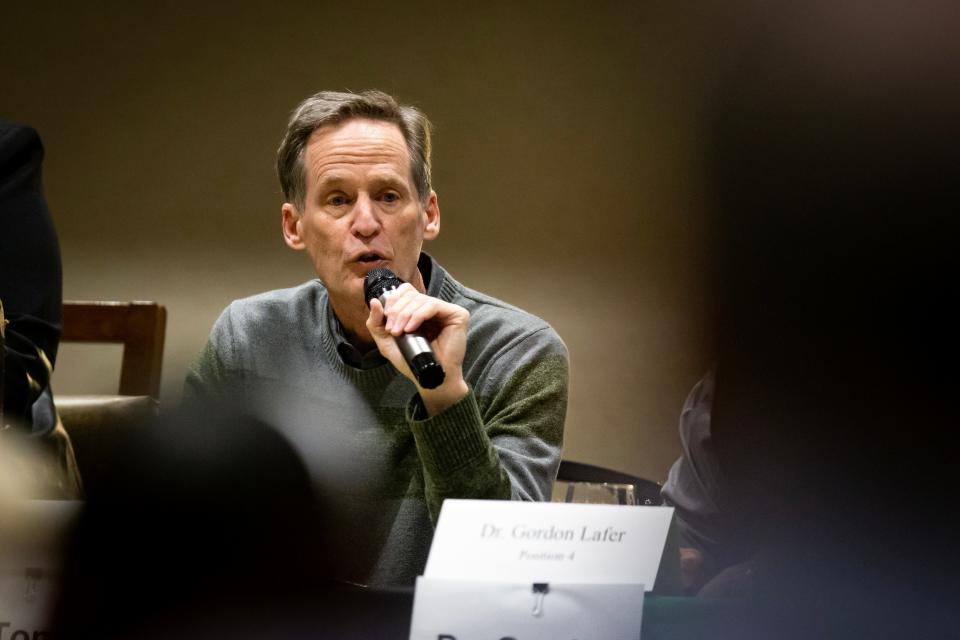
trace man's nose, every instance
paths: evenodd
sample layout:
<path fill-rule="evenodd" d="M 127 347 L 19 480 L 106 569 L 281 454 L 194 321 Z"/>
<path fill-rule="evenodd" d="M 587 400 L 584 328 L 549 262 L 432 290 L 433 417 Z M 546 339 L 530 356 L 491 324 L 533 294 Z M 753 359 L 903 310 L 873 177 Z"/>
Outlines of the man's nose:
<path fill-rule="evenodd" d="M 379 218 L 372 199 L 367 194 L 360 194 L 354 207 L 352 230 L 357 237 L 368 238 L 375 236 L 379 231 L 381 227 Z"/>

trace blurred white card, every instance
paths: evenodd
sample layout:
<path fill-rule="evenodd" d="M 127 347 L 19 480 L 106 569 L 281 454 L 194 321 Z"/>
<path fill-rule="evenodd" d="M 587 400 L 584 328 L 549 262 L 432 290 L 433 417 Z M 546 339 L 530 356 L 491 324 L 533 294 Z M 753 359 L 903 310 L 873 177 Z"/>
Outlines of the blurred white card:
<path fill-rule="evenodd" d="M 434 579 L 532 583 L 644 584 L 649 591 L 654 584 L 673 514 L 673 507 L 630 506 L 509 501 L 459 500 L 448 499 L 444 501 L 423 576 Z"/>
<path fill-rule="evenodd" d="M 82 502 L 62 500 L 18 500 L 3 504 L 0 525 L 0 640 L 11 640 L 47 637 L 53 603 L 59 589 L 59 577 L 63 559 L 62 554 L 65 539 L 80 513 Z"/>
<path fill-rule="evenodd" d="M 640 639 L 644 590 L 642 585 L 549 584 L 546 593 L 535 593 L 531 584 L 459 581 L 419 577 L 416 588 L 410 640 L 489 640 L 499 638 L 554 640 L 636 640 Z"/>

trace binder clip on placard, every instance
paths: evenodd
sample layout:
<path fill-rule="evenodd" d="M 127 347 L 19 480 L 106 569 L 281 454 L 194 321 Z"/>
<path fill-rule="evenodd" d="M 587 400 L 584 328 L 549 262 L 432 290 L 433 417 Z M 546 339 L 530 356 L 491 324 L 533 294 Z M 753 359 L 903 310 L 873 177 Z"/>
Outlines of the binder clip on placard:
<path fill-rule="evenodd" d="M 544 596 L 549 592 L 549 583 L 533 583 L 532 588 L 532 592 L 534 595 L 534 604 L 532 614 L 535 617 L 541 617 L 543 613 Z"/>
<path fill-rule="evenodd" d="M 626 507 L 622 505 L 449 499 L 443 502 L 423 575 L 417 579 L 409 640 L 520 638 L 530 640 L 640 638 L 645 585 L 655 583 L 673 513 L 672 507 Z"/>

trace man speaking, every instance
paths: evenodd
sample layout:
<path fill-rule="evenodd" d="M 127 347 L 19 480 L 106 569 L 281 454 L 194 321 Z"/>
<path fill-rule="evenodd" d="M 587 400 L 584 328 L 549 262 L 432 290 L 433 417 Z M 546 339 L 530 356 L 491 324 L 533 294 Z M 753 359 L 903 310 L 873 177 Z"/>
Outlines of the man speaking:
<path fill-rule="evenodd" d="M 461 285 L 420 248 L 440 232 L 440 208 L 430 180 L 430 125 L 425 115 L 381 92 L 345 93 L 323 91 L 308 98 L 294 110 L 278 152 L 277 168 L 283 192 L 282 231 L 287 246 L 307 253 L 319 278 L 293 288 L 277 290 L 233 302 L 214 324 L 208 343 L 187 375 L 187 396 L 229 392 L 243 399 L 243 404 L 286 436 L 302 456 L 329 516 L 330 533 L 337 548 L 338 578 L 371 585 L 410 584 L 423 569 L 437 516 L 444 498 L 548 500 L 559 462 L 567 397 L 568 361 L 565 345 L 547 323 L 521 310 Z M 443 379 L 420 385 L 398 347 L 409 333 L 427 340 Z M 364 296 L 368 273 L 395 275 L 388 293 Z"/>

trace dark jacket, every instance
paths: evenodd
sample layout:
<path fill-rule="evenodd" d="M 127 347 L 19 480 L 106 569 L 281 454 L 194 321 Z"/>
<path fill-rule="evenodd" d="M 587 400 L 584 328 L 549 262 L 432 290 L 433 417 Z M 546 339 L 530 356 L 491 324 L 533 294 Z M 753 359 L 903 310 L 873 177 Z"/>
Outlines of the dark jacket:
<path fill-rule="evenodd" d="M 56 233 L 42 190 L 41 167 L 44 151 L 39 137 L 33 129 L 0 119 L 0 298 L 6 319 L 3 371 L 3 409 L 6 423 L 28 427 L 36 433 L 48 433 L 55 425 L 52 403 L 43 399 L 44 391 L 49 396 L 49 372 L 55 362 L 60 334 L 62 301 L 60 253 Z"/>

